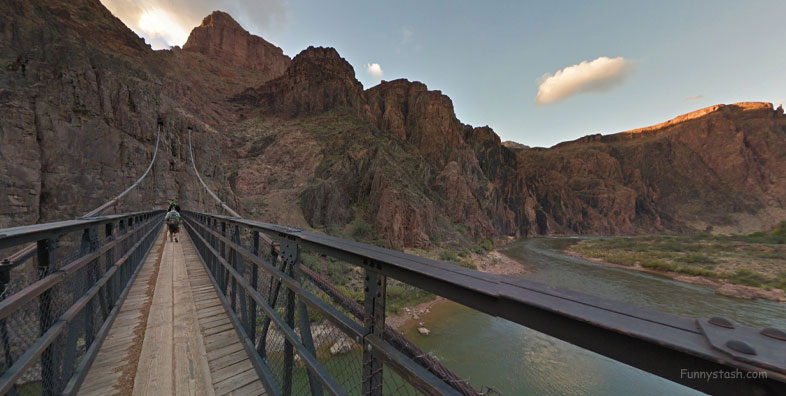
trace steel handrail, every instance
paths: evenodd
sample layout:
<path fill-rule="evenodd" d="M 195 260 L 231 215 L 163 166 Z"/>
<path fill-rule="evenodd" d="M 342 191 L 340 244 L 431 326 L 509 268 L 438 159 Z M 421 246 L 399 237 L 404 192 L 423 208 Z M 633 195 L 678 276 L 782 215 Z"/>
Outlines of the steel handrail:
<path fill-rule="evenodd" d="M 757 390 L 765 394 L 778 394 L 786 391 L 786 360 L 773 364 L 757 361 L 755 356 L 739 358 L 716 346 L 702 328 L 708 320 L 689 318 L 544 285 L 533 281 L 496 276 L 375 246 L 267 223 L 218 215 L 186 212 L 187 217 L 208 220 L 212 223 L 223 223 L 228 227 L 241 227 L 253 232 L 265 233 L 311 252 L 328 256 L 403 282 L 444 297 L 479 311 L 509 320 L 675 382 L 713 394 L 729 394 Z M 736 324 L 731 336 L 754 347 L 762 357 L 778 353 L 786 356 L 786 342 L 764 335 L 772 332 Z M 759 372 L 766 373 L 766 379 L 750 380 L 743 377 L 729 378 L 709 382 L 683 377 L 680 367 L 689 370 Z M 234 250 L 228 238 L 208 229 L 212 237 Z M 238 253 L 245 255 L 241 248 Z"/>

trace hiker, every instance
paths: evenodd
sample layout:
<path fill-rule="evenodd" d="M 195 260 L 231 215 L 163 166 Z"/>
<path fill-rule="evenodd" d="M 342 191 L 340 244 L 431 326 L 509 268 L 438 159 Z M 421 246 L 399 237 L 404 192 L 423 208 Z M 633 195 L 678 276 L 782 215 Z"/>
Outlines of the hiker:
<path fill-rule="evenodd" d="M 176 234 L 179 232 L 179 227 L 181 218 L 180 216 L 179 209 L 180 209 L 178 205 L 170 206 L 169 212 L 166 215 L 165 219 L 168 229 L 168 235 L 170 241 L 179 242 Z"/>
<path fill-rule="evenodd" d="M 179 211 L 179 207 L 178 203 L 174 200 L 172 200 L 169 202 L 169 206 L 168 211 L 170 211 L 176 207 L 178 207 L 178 213 Z"/>

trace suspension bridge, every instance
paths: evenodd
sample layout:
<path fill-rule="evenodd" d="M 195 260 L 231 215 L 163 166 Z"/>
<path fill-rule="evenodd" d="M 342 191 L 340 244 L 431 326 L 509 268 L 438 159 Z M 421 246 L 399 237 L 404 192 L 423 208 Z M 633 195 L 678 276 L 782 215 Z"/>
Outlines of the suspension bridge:
<path fill-rule="evenodd" d="M 217 204 L 217 213 L 184 211 L 182 232 L 178 242 L 167 241 L 164 230 L 164 210 L 144 208 L 132 213 L 102 214 L 146 178 L 156 159 L 162 126 L 149 167 L 131 187 L 79 219 L 0 229 L 0 253 L 7 254 L 0 267 L 0 394 L 19 395 L 423 395 L 495 395 L 494 384 L 470 384 L 386 323 L 386 294 L 389 283 L 402 282 L 485 313 L 506 319 L 650 373 L 712 395 L 786 395 L 786 333 L 776 328 L 751 328 L 722 317 L 688 318 L 560 289 L 522 279 L 492 275 L 388 249 L 293 228 L 244 219 L 211 190 L 198 173 L 189 133 L 189 151 L 194 174 Z M 307 254 L 352 268 L 362 281 L 363 298 L 353 300 L 318 269 L 303 262 Z M 711 380 L 683 375 L 687 372 L 728 373 Z"/>

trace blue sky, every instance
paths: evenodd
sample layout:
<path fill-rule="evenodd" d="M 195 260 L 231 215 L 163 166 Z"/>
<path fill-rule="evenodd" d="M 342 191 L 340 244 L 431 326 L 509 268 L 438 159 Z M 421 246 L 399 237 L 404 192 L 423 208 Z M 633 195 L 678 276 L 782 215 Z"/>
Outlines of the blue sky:
<path fill-rule="evenodd" d="M 358 78 L 367 89 L 382 80 L 402 78 L 420 81 L 452 98 L 459 120 L 477 126 L 490 125 L 502 138 L 533 146 L 547 146 L 593 133 L 612 133 L 658 123 L 690 111 L 719 103 L 746 101 L 786 102 L 786 1 L 563 1 L 559 2 L 489 1 L 344 1 L 250 0 L 233 2 L 226 0 L 102 0 L 119 18 L 151 42 L 182 45 L 184 35 L 214 8 L 230 12 L 245 28 L 281 47 L 291 57 L 310 45 L 335 47 L 354 67 Z M 153 36 L 148 18 L 145 31 L 139 27 L 139 14 L 133 11 L 134 6 L 143 11 L 162 10 L 180 27 L 178 34 Z M 535 101 L 540 85 L 549 75 L 560 94 L 538 105 Z M 376 63 L 381 67 L 382 77 L 369 73 L 366 65 Z"/>

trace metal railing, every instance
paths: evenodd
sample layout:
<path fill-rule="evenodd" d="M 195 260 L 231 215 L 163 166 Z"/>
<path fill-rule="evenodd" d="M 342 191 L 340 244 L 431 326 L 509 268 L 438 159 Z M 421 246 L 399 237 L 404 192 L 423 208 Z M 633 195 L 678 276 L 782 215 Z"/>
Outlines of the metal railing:
<path fill-rule="evenodd" d="M 692 319 L 611 301 L 526 280 L 487 274 L 387 249 L 291 228 L 238 218 L 185 211 L 184 224 L 258 372 L 270 395 L 349 395 L 416 394 L 439 395 L 483 394 L 464 381 L 446 374 L 430 360 L 413 353 L 415 347 L 385 325 L 387 285 L 394 281 L 410 285 L 491 315 L 498 316 L 689 387 L 712 394 L 727 395 L 751 394 L 764 395 L 786 395 L 786 334 L 776 329 L 754 329 L 720 318 Z M 303 263 L 307 253 L 346 264 L 362 283 L 361 305 L 318 273 L 331 270 L 314 263 Z M 712 381 L 682 375 L 686 371 L 766 372 L 752 379 L 743 375 L 720 376 Z M 348 351 L 344 357 L 331 356 L 334 349 Z"/>
<path fill-rule="evenodd" d="M 35 246 L 35 254 L 11 265 L 0 265 L 0 394 L 23 395 L 70 395 L 76 393 L 111 326 L 137 272 L 163 227 L 163 211 L 148 211 L 0 229 L 0 250 L 19 247 L 32 242 Z"/>

